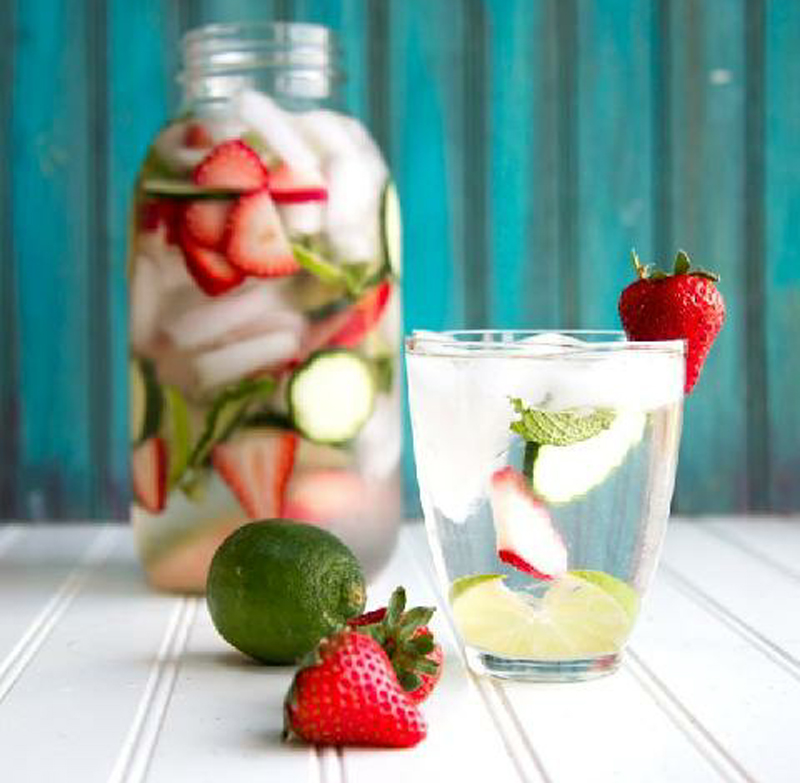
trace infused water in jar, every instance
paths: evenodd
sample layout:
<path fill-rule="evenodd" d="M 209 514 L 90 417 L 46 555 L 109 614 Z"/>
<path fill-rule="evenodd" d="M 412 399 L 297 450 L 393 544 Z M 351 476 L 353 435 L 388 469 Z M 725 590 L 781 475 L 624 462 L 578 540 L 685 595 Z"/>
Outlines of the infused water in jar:
<path fill-rule="evenodd" d="M 212 25 L 189 32 L 183 40 L 182 105 L 178 114 L 154 137 L 136 181 L 129 242 L 130 385 L 133 504 L 132 520 L 137 544 L 149 581 L 159 589 L 201 592 L 210 560 L 221 541 L 248 520 L 284 517 L 318 525 L 340 537 L 356 553 L 368 575 L 376 572 L 392 552 L 401 515 L 400 474 L 401 424 L 398 356 L 402 329 L 400 287 L 400 216 L 396 192 L 382 155 L 365 127 L 337 105 L 341 78 L 334 36 L 325 27 L 297 24 Z"/>

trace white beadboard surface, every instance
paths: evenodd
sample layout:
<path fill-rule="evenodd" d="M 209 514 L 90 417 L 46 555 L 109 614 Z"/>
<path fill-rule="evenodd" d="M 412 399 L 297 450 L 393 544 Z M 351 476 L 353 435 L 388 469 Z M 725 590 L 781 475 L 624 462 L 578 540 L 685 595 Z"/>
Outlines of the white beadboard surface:
<path fill-rule="evenodd" d="M 446 648 L 443 679 L 423 709 L 429 724 L 429 738 L 411 750 L 322 749 L 280 741 L 281 703 L 293 670 L 264 667 L 247 662 L 216 635 L 202 599 L 155 594 L 146 587 L 136 562 L 129 529 L 118 525 L 0 525 L 0 782 L 5 783 L 183 783 L 283 782 L 356 783 L 437 780 L 465 782 L 532 781 L 554 783 L 755 781 L 797 783 L 800 769 L 800 517 L 676 520 L 671 523 L 661 565 L 622 669 L 613 676 L 583 684 L 547 685 L 502 682 L 475 677 L 463 667 L 445 612 L 438 611 L 432 626 Z M 397 583 L 406 585 L 412 603 L 443 603 L 433 576 L 421 525 L 407 524 L 394 560 L 370 587 L 370 605 L 382 604 Z"/>

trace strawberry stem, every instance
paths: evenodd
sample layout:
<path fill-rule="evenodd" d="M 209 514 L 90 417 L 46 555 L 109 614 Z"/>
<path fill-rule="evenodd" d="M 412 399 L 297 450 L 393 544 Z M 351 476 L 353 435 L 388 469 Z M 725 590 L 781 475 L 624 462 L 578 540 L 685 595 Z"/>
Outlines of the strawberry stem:
<path fill-rule="evenodd" d="M 638 279 L 644 279 L 646 275 L 646 269 L 642 266 L 638 255 L 635 249 L 631 249 L 631 259 Z"/>

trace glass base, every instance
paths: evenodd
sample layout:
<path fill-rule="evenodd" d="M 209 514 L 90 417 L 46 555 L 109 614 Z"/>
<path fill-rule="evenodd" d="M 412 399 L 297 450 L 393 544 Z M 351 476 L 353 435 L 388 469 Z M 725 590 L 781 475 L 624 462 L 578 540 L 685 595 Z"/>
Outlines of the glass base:
<path fill-rule="evenodd" d="M 537 660 L 512 658 L 490 654 L 466 645 L 464 650 L 467 663 L 470 669 L 477 674 L 491 676 L 503 679 L 536 682 L 576 682 L 596 679 L 613 673 L 618 669 L 622 659 L 621 652 L 591 658 L 560 661 Z"/>

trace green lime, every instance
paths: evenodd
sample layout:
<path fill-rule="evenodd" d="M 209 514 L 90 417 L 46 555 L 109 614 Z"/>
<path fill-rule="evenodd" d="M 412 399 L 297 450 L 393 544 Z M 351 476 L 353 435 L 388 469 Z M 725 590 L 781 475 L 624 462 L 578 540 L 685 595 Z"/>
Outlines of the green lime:
<path fill-rule="evenodd" d="M 264 663 L 291 664 L 312 649 L 321 638 L 364 610 L 366 595 L 364 578 L 358 561 L 349 549 L 335 536 L 317 527 L 290 521 L 277 519 L 253 522 L 241 527 L 226 539 L 216 552 L 210 567 L 207 584 L 207 603 L 214 625 L 225 640 L 242 652 Z"/>
<path fill-rule="evenodd" d="M 593 583 L 570 574 L 565 574 L 555 580 L 540 600 L 527 593 L 511 591 L 503 583 L 504 577 L 488 576 L 482 580 L 472 577 L 469 585 L 458 579 L 451 589 L 451 607 L 456 624 L 465 642 L 486 652 L 513 657 L 546 660 L 574 659 L 617 652 L 631 631 L 632 621 L 618 600 Z"/>
<path fill-rule="evenodd" d="M 640 600 L 638 593 L 626 582 L 604 571 L 582 570 L 574 570 L 569 573 L 594 584 L 601 588 L 616 599 L 623 607 L 632 621 L 637 617 Z"/>

